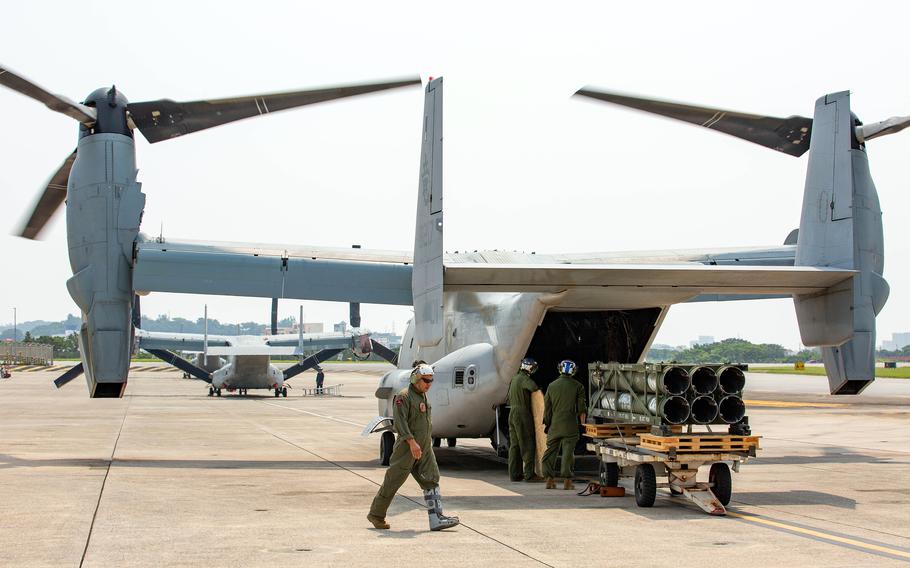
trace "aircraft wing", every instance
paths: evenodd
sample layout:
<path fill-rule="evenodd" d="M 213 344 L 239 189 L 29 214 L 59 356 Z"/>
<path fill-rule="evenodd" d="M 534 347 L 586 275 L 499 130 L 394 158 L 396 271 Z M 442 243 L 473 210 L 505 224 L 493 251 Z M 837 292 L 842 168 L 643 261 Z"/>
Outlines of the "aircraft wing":
<path fill-rule="evenodd" d="M 788 244 L 782 246 L 600 253 L 544 254 L 486 251 L 445 254 L 445 289 L 496 292 L 570 292 L 578 301 L 560 304 L 582 308 L 619 309 L 687 302 L 789 297 L 820 292 L 833 280 L 847 280 L 852 272 L 793 266 L 795 246 Z M 412 257 L 408 253 L 380 250 L 190 241 L 153 241 L 138 242 L 133 285 L 137 292 L 170 292 L 272 298 L 286 298 L 401 305 L 412 305 Z M 280 346 L 297 345 L 293 336 Z"/>
<path fill-rule="evenodd" d="M 135 332 L 139 343 L 139 347 L 144 349 L 168 350 L 194 352 L 204 352 L 205 334 L 185 333 L 159 332 L 148 331 L 136 328 Z M 207 341 L 210 355 L 212 347 L 226 347 L 232 345 L 233 340 L 230 336 L 208 335 Z"/>
<path fill-rule="evenodd" d="M 406 253 L 360 249 L 329 248 L 188 241 L 161 241 L 140 241 L 137 246 L 133 286 L 137 292 L 168 292 L 274 298 L 288 298 L 401 305 L 411 305 L 411 256 Z"/>
<path fill-rule="evenodd" d="M 137 329 L 136 334 L 141 349 L 147 349 L 192 352 L 200 352 L 207 351 L 208 355 L 217 356 L 280 356 L 302 355 L 317 350 L 332 348 L 347 348 L 352 347 L 354 339 L 351 335 L 339 334 L 303 334 L 303 349 L 300 348 L 300 339 L 298 335 L 259 336 L 225 336 L 209 335 L 206 348 L 205 336 L 201 334 L 154 332 Z"/>
<path fill-rule="evenodd" d="M 537 264 L 529 265 L 507 264 L 450 264 L 445 266 L 444 285 L 447 291 L 494 292 L 534 292 L 567 295 L 569 301 L 561 301 L 560 305 L 567 308 L 606 307 L 613 309 L 629 309 L 646 306 L 665 305 L 688 301 L 700 296 L 711 295 L 758 297 L 779 297 L 783 295 L 813 295 L 835 287 L 851 287 L 855 271 L 812 267 L 744 266 L 717 266 L 694 264 L 649 265 L 645 264 Z"/>

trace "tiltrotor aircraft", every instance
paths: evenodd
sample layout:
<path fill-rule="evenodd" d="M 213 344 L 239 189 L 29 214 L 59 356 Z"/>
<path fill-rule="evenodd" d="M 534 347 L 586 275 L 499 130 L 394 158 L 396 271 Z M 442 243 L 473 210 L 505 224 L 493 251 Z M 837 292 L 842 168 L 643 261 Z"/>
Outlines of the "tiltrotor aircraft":
<path fill-rule="evenodd" d="M 78 146 L 48 182 L 19 234 L 26 238 L 36 238 L 59 206 L 66 200 L 68 248 L 73 277 L 67 281 L 67 289 L 82 312 L 83 326 L 77 336 L 83 361 L 54 382 L 59 387 L 84 372 L 91 397 L 121 397 L 128 373 L 132 339 L 137 324 L 138 298 L 132 285 L 136 246 L 146 238 L 138 233 L 146 200 L 137 176 L 133 134 L 137 128 L 151 144 L 243 119 L 306 105 L 412 85 L 421 84 L 418 78 L 213 100 L 178 102 L 167 99 L 131 103 L 116 87 L 96 89 L 81 104 L 50 92 L 0 65 L 0 83 L 80 122 Z M 234 279 L 234 267 L 219 264 L 205 279 Z"/>
<path fill-rule="evenodd" d="M 271 333 L 267 335 L 240 335 L 234 336 L 187 333 L 153 332 L 136 328 L 137 347 L 184 371 L 185 375 L 209 383 L 208 396 L 221 396 L 222 389 L 247 395 L 249 389 L 271 389 L 276 397 L 287 396 L 286 381 L 347 349 L 351 349 L 356 358 L 364 359 L 374 352 L 390 361 L 394 360 L 394 353 L 371 338 L 369 330 L 359 327 L 359 305 L 352 305 L 351 313 L 358 326 L 344 332 L 304 333 L 302 325 L 297 334 L 279 334 L 277 327 L 277 299 L 273 299 Z M 280 369 L 270 361 L 271 356 L 297 356 L 300 360 L 286 369 Z M 197 353 L 194 363 L 183 359 L 175 351 Z M 207 329 L 208 315 L 206 308 L 205 323 Z M 299 321 L 303 321 L 302 307 Z"/>
<path fill-rule="evenodd" d="M 685 119 L 794 155 L 810 152 L 799 231 L 779 246 L 648 252 L 529 254 L 489 251 L 451 255 L 443 250 L 442 78 L 426 84 L 414 252 L 180 241 L 156 242 L 139 237 L 137 216 L 131 213 L 128 233 L 114 223 L 88 226 L 110 253 L 96 256 L 89 271 L 119 275 L 118 318 L 109 319 L 103 295 L 91 294 L 101 283 L 77 263 L 69 289 L 83 311 L 83 357 L 92 396 L 119 396 L 127 379 L 127 367 L 120 363 L 129 351 L 128 313 L 130 293 L 179 292 L 409 305 L 416 311 L 404 336 L 397 369 L 386 374 L 378 385 L 379 415 L 368 430 L 382 431 L 381 452 L 387 458 L 392 396 L 407 384 L 411 360 L 422 359 L 434 364 L 437 384 L 428 392 L 434 409 L 434 435 L 439 438 L 488 437 L 502 445 L 498 418 L 510 380 L 525 354 L 538 360 L 541 370 L 535 378 L 553 380 L 559 359 L 574 359 L 584 382 L 587 362 L 610 361 L 633 363 L 642 361 L 671 305 L 684 302 L 793 296 L 803 344 L 822 347 L 832 394 L 857 394 L 874 379 L 874 323 L 889 293 L 883 274 L 883 240 L 878 199 L 868 169 L 865 140 L 902 128 L 908 118 L 863 126 L 851 115 L 849 92 L 829 94 L 816 101 L 815 117 L 779 119 L 629 98 L 624 102 Z M 81 162 L 83 153 L 95 160 L 96 146 L 130 144 L 126 133 L 86 135 L 80 142 L 80 164 L 96 164 L 91 177 L 69 180 L 68 223 L 71 247 L 79 244 L 86 221 L 97 214 L 80 208 L 84 192 L 110 206 L 109 221 L 128 204 L 133 212 L 141 211 L 140 194 L 123 191 L 133 181 L 122 182 L 95 161 Z M 614 95 L 584 88 L 579 94 L 607 98 Z M 232 278 L 211 278 L 229 271 Z"/>

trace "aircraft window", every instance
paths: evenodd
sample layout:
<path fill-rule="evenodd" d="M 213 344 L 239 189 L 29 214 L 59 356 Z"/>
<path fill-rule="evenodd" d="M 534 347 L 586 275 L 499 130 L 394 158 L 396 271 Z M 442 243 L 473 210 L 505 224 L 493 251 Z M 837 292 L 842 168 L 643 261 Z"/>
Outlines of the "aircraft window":
<path fill-rule="evenodd" d="M 463 368 L 456 368 L 454 372 L 455 373 L 454 378 L 454 387 L 463 387 L 464 383 L 465 369 Z"/>

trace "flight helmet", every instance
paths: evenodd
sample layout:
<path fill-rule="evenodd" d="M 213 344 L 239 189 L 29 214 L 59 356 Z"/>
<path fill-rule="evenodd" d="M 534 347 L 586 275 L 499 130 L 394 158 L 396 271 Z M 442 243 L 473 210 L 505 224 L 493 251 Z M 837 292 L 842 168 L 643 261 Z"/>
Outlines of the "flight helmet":
<path fill-rule="evenodd" d="M 520 370 L 524 370 L 530 375 L 534 373 L 538 368 L 538 364 L 533 358 L 527 357 L 522 360 L 520 366 Z"/>

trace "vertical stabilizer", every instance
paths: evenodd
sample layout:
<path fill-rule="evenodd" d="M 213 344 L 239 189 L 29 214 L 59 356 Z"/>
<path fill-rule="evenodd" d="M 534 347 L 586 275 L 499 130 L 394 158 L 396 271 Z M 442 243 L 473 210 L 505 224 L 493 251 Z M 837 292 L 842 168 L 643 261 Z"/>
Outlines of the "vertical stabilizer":
<path fill-rule="evenodd" d="M 888 286 L 882 276 L 884 259 L 881 213 L 877 193 L 871 177 L 865 148 L 855 136 L 855 117 L 851 114 L 849 92 L 839 92 L 820 98 L 816 104 L 811 136 L 809 160 L 797 246 L 796 265 L 844 268 L 859 271 L 853 281 L 820 294 L 796 297 L 794 301 L 803 344 L 821 348 L 832 394 L 858 394 L 874 379 L 875 317 L 888 297 Z"/>
<path fill-rule="evenodd" d="M 436 346 L 443 338 L 443 252 L 442 133 L 442 77 L 429 82 L 426 87 L 416 220 L 413 275 L 412 279 L 413 301 L 415 314 L 416 340 L 420 347 Z"/>

